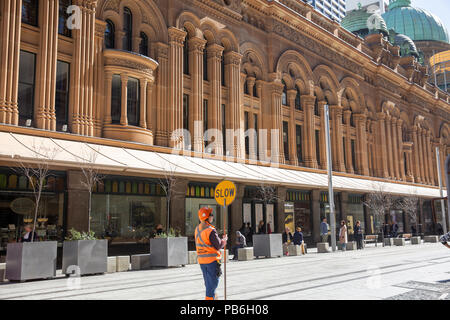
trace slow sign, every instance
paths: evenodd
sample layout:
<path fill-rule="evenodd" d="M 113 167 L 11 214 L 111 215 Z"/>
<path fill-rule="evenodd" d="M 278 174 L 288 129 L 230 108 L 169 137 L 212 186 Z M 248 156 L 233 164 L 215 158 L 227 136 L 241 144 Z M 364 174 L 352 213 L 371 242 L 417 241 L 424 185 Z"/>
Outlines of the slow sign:
<path fill-rule="evenodd" d="M 216 187 L 214 196 L 217 203 L 222 206 L 229 206 L 235 200 L 236 194 L 236 187 L 233 182 L 229 181 L 223 181 Z"/>

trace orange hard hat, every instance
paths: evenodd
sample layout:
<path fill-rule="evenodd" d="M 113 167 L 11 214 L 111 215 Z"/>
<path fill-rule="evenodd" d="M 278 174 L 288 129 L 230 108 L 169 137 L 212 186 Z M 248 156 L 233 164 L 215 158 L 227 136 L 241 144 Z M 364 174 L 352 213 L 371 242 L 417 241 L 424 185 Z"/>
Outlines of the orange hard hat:
<path fill-rule="evenodd" d="M 212 208 L 202 207 L 198 212 L 198 214 L 200 221 L 204 221 L 208 219 L 209 218 L 213 211 L 213 209 Z"/>

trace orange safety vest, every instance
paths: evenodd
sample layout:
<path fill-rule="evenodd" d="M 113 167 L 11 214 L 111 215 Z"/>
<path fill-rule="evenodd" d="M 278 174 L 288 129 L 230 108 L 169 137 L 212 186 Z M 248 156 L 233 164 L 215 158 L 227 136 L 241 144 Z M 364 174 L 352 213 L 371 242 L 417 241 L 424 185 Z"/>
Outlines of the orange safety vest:
<path fill-rule="evenodd" d="M 198 262 L 200 264 L 209 264 L 215 261 L 221 261 L 221 255 L 220 250 L 217 250 L 214 246 L 213 247 L 209 238 L 211 233 L 215 229 L 213 226 L 209 226 L 202 230 L 200 230 L 200 225 L 196 228 L 195 232 L 196 252 L 197 250 Z"/>

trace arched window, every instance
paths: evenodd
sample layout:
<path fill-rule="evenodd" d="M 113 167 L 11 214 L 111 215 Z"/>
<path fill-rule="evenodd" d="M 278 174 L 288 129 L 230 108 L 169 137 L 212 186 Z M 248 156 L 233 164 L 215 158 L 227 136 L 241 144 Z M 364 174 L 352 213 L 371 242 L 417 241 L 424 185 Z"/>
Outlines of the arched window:
<path fill-rule="evenodd" d="M 302 110 L 301 103 L 301 97 L 300 90 L 297 89 L 297 92 L 295 100 L 295 109 L 300 110 Z"/>
<path fill-rule="evenodd" d="M 132 29 L 133 23 L 132 14 L 129 8 L 125 7 L 124 10 L 124 30 L 123 49 L 128 51 L 132 51 L 132 35 L 133 37 Z"/>
<path fill-rule="evenodd" d="M 105 47 L 108 49 L 114 49 L 115 47 L 115 27 L 112 21 L 110 20 L 106 20 L 106 26 L 104 38 L 105 38 Z"/>
<path fill-rule="evenodd" d="M 38 0 L 23 0 L 22 3 L 22 22 L 28 24 L 35 26 L 38 26 Z"/>
<path fill-rule="evenodd" d="M 282 104 L 286 106 L 287 104 L 287 86 L 284 80 L 282 80 L 283 87 L 282 100 Z"/>
<path fill-rule="evenodd" d="M 141 32 L 140 37 L 141 38 L 140 47 L 139 49 L 140 53 L 141 54 L 145 56 L 149 56 L 149 45 L 148 36 L 143 32 Z"/>
<path fill-rule="evenodd" d="M 189 65 L 189 51 L 188 36 L 186 36 L 186 38 L 184 42 L 183 53 L 183 70 L 184 74 L 188 75 L 190 74 Z M 186 29 L 185 32 L 187 32 Z"/>

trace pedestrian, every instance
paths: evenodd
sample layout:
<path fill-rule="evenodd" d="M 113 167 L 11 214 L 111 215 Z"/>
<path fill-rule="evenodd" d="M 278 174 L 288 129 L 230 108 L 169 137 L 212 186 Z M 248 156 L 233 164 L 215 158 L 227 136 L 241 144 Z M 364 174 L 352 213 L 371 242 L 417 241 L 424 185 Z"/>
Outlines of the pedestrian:
<path fill-rule="evenodd" d="M 347 234 L 347 228 L 346 224 L 344 220 L 341 221 L 341 226 L 339 234 L 339 243 L 341 244 L 342 250 L 343 251 L 347 250 L 346 249 L 346 245 L 348 241 Z"/>
<path fill-rule="evenodd" d="M 258 228 L 258 234 L 265 234 L 266 232 L 265 228 L 265 224 L 263 220 L 262 219 L 259 223 Z"/>
<path fill-rule="evenodd" d="M 297 227 L 295 232 L 293 236 L 293 241 L 294 245 L 298 245 L 302 247 L 302 254 L 306 254 L 307 253 L 307 249 L 305 243 L 304 244 L 304 239 L 301 227 Z"/>
<path fill-rule="evenodd" d="M 233 260 L 238 260 L 238 249 L 247 247 L 246 246 L 246 239 L 244 235 L 239 231 L 237 231 L 236 234 L 236 243 L 232 248 Z"/>
<path fill-rule="evenodd" d="M 20 242 L 34 242 L 39 240 L 37 234 L 35 230 L 33 233 L 33 226 L 34 225 L 28 224 L 24 226 L 25 233 L 26 232 L 20 240 Z"/>
<path fill-rule="evenodd" d="M 395 221 L 392 225 L 391 229 L 392 231 L 392 236 L 393 238 L 397 238 L 398 234 L 398 230 L 399 228 L 397 223 Z"/>
<path fill-rule="evenodd" d="M 246 229 L 246 225 L 244 222 L 239 230 L 241 233 L 242 234 L 245 236 Z"/>
<path fill-rule="evenodd" d="M 287 226 L 285 229 L 285 232 L 283 232 L 282 237 L 282 243 L 285 244 L 290 244 L 288 243 L 292 242 L 293 238 L 292 233 L 291 233 L 289 228 Z"/>
<path fill-rule="evenodd" d="M 321 223 L 320 226 L 320 232 L 322 243 L 324 243 L 328 242 L 328 238 L 329 226 L 326 218 L 323 218 Z"/>
<path fill-rule="evenodd" d="M 354 228 L 354 233 L 355 239 L 357 243 L 357 250 L 362 249 L 363 249 L 363 234 L 361 226 L 361 222 L 358 220 L 355 225 Z"/>
<path fill-rule="evenodd" d="M 447 243 L 450 242 L 450 232 L 446 234 L 442 236 L 441 235 L 440 241 L 443 245 L 450 249 L 450 245 Z"/>
<path fill-rule="evenodd" d="M 249 245 L 247 246 L 252 246 L 253 244 L 253 240 L 252 242 L 253 236 L 253 230 L 250 223 L 247 223 L 247 225 L 248 233 L 245 235 L 247 244 Z"/>
<path fill-rule="evenodd" d="M 154 234 L 156 236 L 161 236 L 163 234 L 164 230 L 162 225 L 160 224 L 158 224 L 155 229 Z"/>
<path fill-rule="evenodd" d="M 272 232 L 272 230 L 269 222 L 267 225 L 267 234 L 271 234 Z"/>
<path fill-rule="evenodd" d="M 206 300 L 217 300 L 218 298 L 215 292 L 218 286 L 220 277 L 222 273 L 220 261 L 221 261 L 221 254 L 220 250 L 224 248 L 228 239 L 227 235 L 224 235 L 223 239 L 220 239 L 216 230 L 212 224 L 214 217 L 212 213 L 213 209 L 204 207 L 197 212 L 201 223 L 197 227 L 195 231 L 195 237 L 196 249 L 198 257 L 198 262 L 201 268 L 206 289 Z"/>
<path fill-rule="evenodd" d="M 413 224 L 411 227 L 411 232 L 413 236 L 417 236 L 417 230 L 415 226 Z"/>
<path fill-rule="evenodd" d="M 443 228 L 441 224 L 441 223 L 437 223 L 437 231 L 438 235 L 442 235 L 444 232 L 443 233 Z"/>

